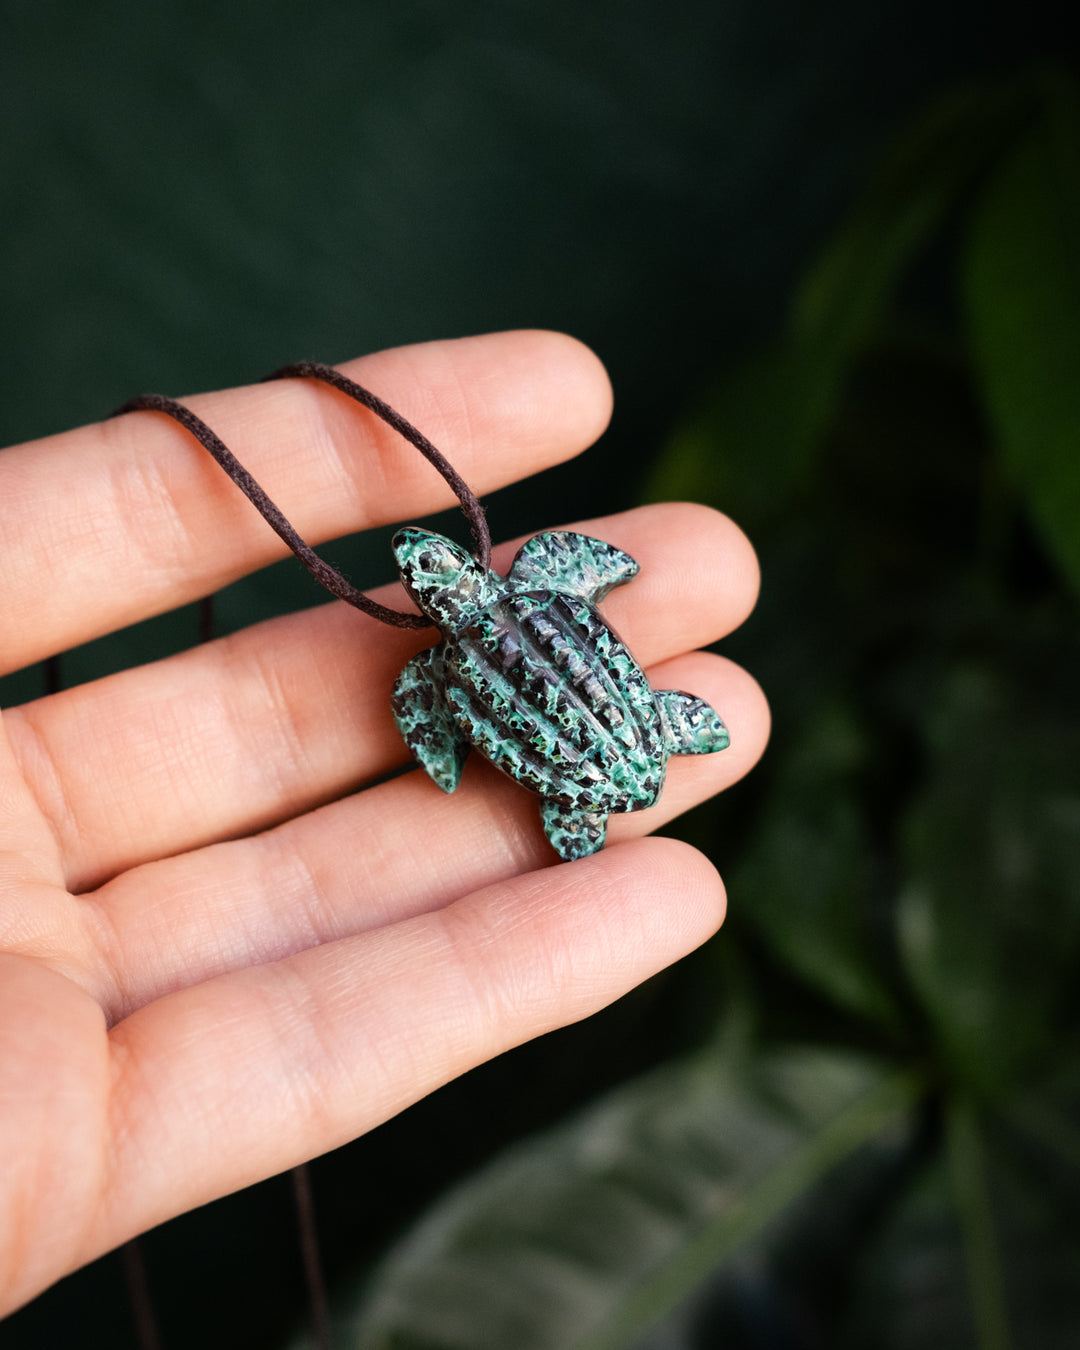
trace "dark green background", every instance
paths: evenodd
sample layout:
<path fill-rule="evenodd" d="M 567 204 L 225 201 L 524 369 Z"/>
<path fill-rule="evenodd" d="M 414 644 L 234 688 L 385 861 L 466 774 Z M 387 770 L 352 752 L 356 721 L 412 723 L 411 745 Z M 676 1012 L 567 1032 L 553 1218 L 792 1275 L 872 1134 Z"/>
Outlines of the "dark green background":
<path fill-rule="evenodd" d="M 1033 697 L 1052 778 L 1060 708 L 1073 695 L 1075 611 L 1036 526 L 1022 518 L 1004 554 L 987 543 L 986 420 L 956 339 L 953 234 L 962 199 L 905 274 L 902 308 L 955 354 L 938 362 L 900 326 L 868 336 L 857 371 L 828 374 L 839 390 L 814 439 L 830 446 L 793 501 L 782 469 L 751 435 L 711 439 L 728 425 L 732 379 L 756 411 L 776 396 L 742 360 L 783 333 L 796 287 L 842 225 L 892 139 L 924 108 L 965 87 L 1006 88 L 1048 60 L 1068 65 L 1072 38 L 1050 4 L 1004 7 L 911 0 L 511 3 L 397 1 L 394 5 L 3 5 L 0 43 L 3 385 L 0 444 L 95 420 L 138 391 L 184 392 L 245 382 L 301 356 L 334 362 L 384 345 L 518 326 L 563 328 L 592 344 L 612 372 L 617 408 L 611 431 L 587 457 L 489 503 L 497 536 L 619 508 L 680 485 L 734 511 L 761 537 L 766 589 L 762 616 L 726 650 L 753 663 L 777 708 L 778 740 L 761 775 L 687 828 L 736 879 L 730 937 L 602 1016 L 486 1067 L 313 1168 L 330 1276 L 345 1289 L 441 1190 L 501 1148 L 699 1039 L 748 984 L 758 993 L 762 1043 L 800 1036 L 925 1061 L 954 1043 L 930 1033 L 935 1003 L 891 976 L 880 983 L 859 954 L 822 974 L 784 904 L 808 875 L 829 875 L 880 919 L 898 890 L 897 857 L 943 859 L 957 873 L 984 845 L 975 808 L 967 835 L 951 826 L 949 765 L 977 759 L 980 708 L 1006 726 L 1017 672 L 1050 672 Z M 288 1337 L 303 1303 L 287 1182 L 279 1178 L 167 1225 L 142 1243 L 167 1347 L 278 1346 Z M 0 1326 L 0 1347 L 134 1344 L 118 1260 L 112 1256 L 75 1275 Z M 764 1301 L 781 1306 L 794 1288 L 801 1316 L 710 1332 L 705 1318 L 664 1345 L 833 1345 L 847 1284 L 833 1273 L 809 1316 L 798 1279 L 780 1282 Z M 188 645 L 196 630 L 188 611 L 64 657 L 64 678 L 72 682 Z M 285 564 L 228 591 L 218 610 L 225 628 L 320 598 Z M 360 585 L 388 577 L 382 540 L 329 550 Z M 42 675 L 30 670 L 0 683 L 6 703 L 38 694 Z M 965 560 L 988 552 L 1001 566 L 969 588 Z M 942 1101 L 928 1094 L 919 1139 L 937 1138 Z M 944 1317 L 919 1344 L 968 1345 Z M 843 1331 L 860 1345 L 858 1328 L 867 1306 L 857 1300 Z M 746 894 L 759 900 L 756 928 L 738 918 Z M 1047 906 L 1080 874 L 1063 864 Z M 827 543 L 843 535 L 852 551 L 830 557 Z M 918 722 L 932 689 L 936 721 Z"/>

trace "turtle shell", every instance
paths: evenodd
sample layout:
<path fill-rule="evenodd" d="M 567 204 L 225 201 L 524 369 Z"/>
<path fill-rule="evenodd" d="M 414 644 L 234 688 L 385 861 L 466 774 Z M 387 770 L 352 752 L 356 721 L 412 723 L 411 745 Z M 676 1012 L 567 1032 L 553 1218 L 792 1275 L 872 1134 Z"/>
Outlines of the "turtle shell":
<path fill-rule="evenodd" d="M 501 769 L 542 796 L 568 808 L 611 813 L 637 810 L 654 804 L 663 785 L 667 755 L 659 711 L 645 674 L 593 605 L 581 598 L 544 589 L 505 595 L 479 613 L 467 627 L 446 641 L 446 704 L 468 740 Z"/>

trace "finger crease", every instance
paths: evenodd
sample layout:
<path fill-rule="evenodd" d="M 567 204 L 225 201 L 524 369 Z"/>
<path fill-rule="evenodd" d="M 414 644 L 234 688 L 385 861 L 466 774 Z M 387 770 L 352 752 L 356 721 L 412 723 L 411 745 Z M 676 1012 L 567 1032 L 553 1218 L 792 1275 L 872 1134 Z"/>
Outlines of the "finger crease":
<path fill-rule="evenodd" d="M 36 703 L 6 711 L 3 715 L 12 752 L 21 769 L 28 790 L 50 832 L 62 862 L 76 850 L 82 836 L 77 817 L 64 787 L 64 782 L 47 736 L 36 722 L 35 710 L 40 704 Z"/>

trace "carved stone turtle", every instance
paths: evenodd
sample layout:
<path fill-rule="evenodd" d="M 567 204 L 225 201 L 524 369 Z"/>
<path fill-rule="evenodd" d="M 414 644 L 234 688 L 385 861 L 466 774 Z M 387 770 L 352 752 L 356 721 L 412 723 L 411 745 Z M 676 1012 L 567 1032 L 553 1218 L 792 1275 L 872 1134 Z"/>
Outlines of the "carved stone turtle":
<path fill-rule="evenodd" d="M 554 849 L 566 861 L 586 856 L 603 847 L 608 814 L 644 809 L 658 801 L 669 755 L 713 753 L 728 746 L 729 734 L 717 713 L 701 699 L 679 691 L 653 691 L 638 664 L 595 607 L 612 588 L 630 581 L 640 569 L 634 558 L 605 542 L 572 532 L 544 532 L 521 547 L 506 578 L 480 567 L 466 551 L 443 536 L 411 526 L 394 535 L 393 549 L 405 590 L 442 633 L 442 640 L 407 663 L 394 687 L 392 706 L 397 725 L 413 756 L 447 794 L 457 787 L 470 746 L 539 796 L 543 827 Z"/>

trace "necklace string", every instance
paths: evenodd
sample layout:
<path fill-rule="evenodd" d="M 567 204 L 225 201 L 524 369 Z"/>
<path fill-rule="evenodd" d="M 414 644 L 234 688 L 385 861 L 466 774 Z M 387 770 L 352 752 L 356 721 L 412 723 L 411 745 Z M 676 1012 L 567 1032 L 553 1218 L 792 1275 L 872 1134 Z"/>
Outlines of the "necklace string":
<path fill-rule="evenodd" d="M 159 393 L 136 396 L 114 412 L 111 417 L 142 410 L 163 412 L 184 427 L 212 456 L 314 578 L 335 596 L 381 622 L 407 629 L 420 629 L 432 626 L 426 617 L 384 606 L 351 585 L 342 574 L 323 560 L 303 539 L 257 481 L 206 423 L 183 404 Z M 444 455 L 402 415 L 370 391 L 332 367 L 315 362 L 305 361 L 288 365 L 266 377 L 266 381 L 288 378 L 314 378 L 331 385 L 368 409 L 415 447 L 435 468 L 454 491 L 469 522 L 476 548 L 474 557 L 485 571 L 490 567 L 491 539 L 482 505 Z"/>

